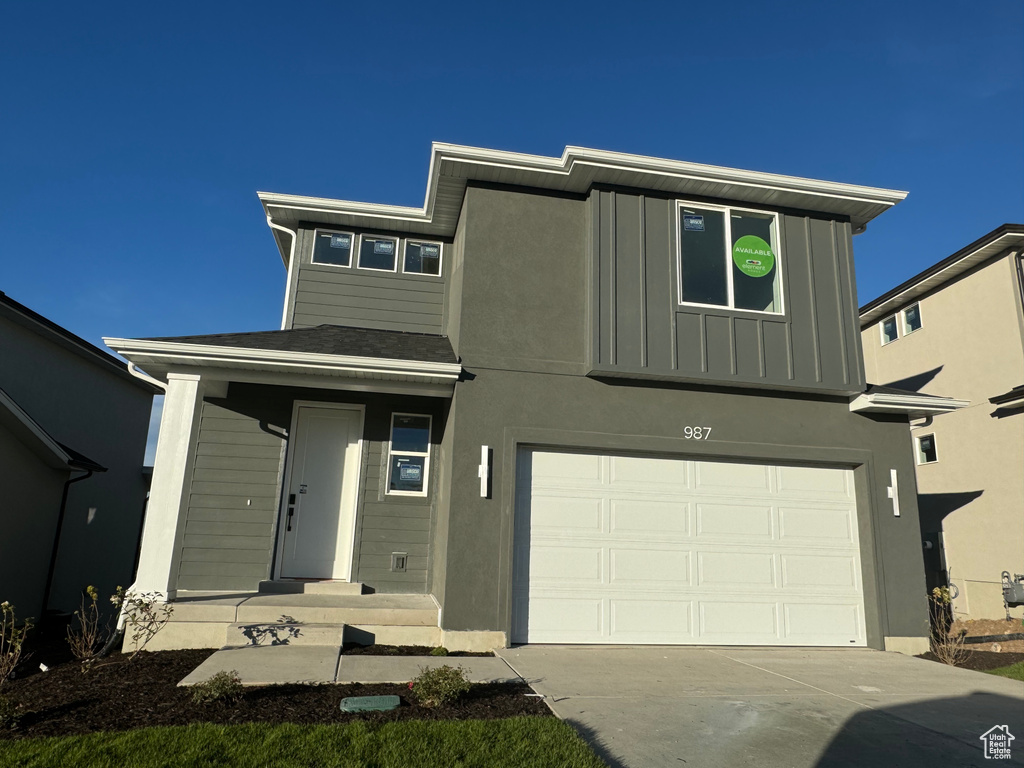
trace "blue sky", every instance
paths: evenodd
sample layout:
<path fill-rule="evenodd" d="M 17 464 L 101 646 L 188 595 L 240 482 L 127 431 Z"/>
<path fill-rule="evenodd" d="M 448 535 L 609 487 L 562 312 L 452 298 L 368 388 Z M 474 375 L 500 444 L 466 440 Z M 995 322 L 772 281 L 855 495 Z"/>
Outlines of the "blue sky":
<path fill-rule="evenodd" d="M 434 140 L 556 156 L 569 144 L 906 190 L 909 199 L 875 221 L 854 242 L 862 304 L 1006 221 L 1024 221 L 1024 15 L 1019 0 L 978 3 L 600 3 L 433 4 L 263 3 L 152 4 L 12 3 L 5 7 L 0 43 L 0 290 L 95 343 L 104 335 L 129 337 L 271 329 L 279 327 L 284 271 L 254 192 L 261 190 L 410 205 L 423 202 L 430 143 Z"/>

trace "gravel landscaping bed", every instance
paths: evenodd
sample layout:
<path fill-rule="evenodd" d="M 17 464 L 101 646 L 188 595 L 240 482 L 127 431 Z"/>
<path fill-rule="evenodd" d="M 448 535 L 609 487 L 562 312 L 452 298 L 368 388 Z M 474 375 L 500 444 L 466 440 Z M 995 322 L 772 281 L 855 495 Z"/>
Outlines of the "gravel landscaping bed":
<path fill-rule="evenodd" d="M 402 720 L 453 720 L 506 718 L 523 715 L 552 716 L 546 705 L 523 683 L 476 684 L 456 703 L 434 708 L 420 706 L 405 684 L 363 684 L 286 685 L 246 688 L 238 703 L 193 704 L 191 690 L 175 685 L 214 652 L 210 649 L 143 653 L 128 665 L 126 656 L 118 654 L 98 662 L 92 670 L 84 674 L 77 663 L 68 662 L 9 681 L 2 687 L 2 695 L 20 705 L 22 716 L 15 730 L 0 729 L 0 739 L 11 739 L 82 734 L 105 731 L 123 731 L 146 727 L 213 723 L 218 724 L 261 723 L 330 724 L 360 720 L 379 723 Z M 343 714 L 338 710 L 342 698 L 369 695 L 399 695 L 403 705 L 390 712 Z M 28 662 L 37 668 L 38 656 Z"/>

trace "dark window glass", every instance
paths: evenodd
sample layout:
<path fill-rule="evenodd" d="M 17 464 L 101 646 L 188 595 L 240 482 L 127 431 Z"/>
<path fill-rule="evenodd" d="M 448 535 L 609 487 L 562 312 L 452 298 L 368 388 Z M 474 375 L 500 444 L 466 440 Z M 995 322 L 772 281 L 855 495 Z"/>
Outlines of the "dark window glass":
<path fill-rule="evenodd" d="M 429 242 L 406 241 L 403 271 L 409 273 L 440 275 L 441 244 Z"/>
<path fill-rule="evenodd" d="M 912 333 L 922 326 L 919 304 L 915 304 L 905 310 L 904 314 L 905 318 L 905 333 Z"/>
<path fill-rule="evenodd" d="M 681 263 L 682 301 L 687 302 L 728 306 L 728 296 L 725 245 L 725 221 L 723 212 L 686 207 L 681 209 L 679 231 L 680 235 Z"/>
<path fill-rule="evenodd" d="M 349 266 L 351 261 L 352 243 L 353 235 L 349 233 L 318 232 L 315 238 L 313 257 L 313 263 L 340 265 L 338 266 Z"/>
<path fill-rule="evenodd" d="M 773 312 L 781 312 L 781 303 L 779 293 L 779 270 L 778 259 L 772 248 L 774 217 L 745 212 L 731 214 L 731 259 L 733 275 L 734 303 L 735 308 Z"/>
<path fill-rule="evenodd" d="M 920 463 L 931 463 L 937 461 L 937 456 L 935 440 L 933 435 L 919 437 L 919 459 Z"/>
<path fill-rule="evenodd" d="M 893 316 L 884 320 L 882 324 L 882 343 L 886 344 L 896 340 L 897 338 L 897 326 L 895 316 Z"/>
<path fill-rule="evenodd" d="M 389 487 L 391 491 L 421 492 L 425 489 L 426 475 L 426 456 L 412 456 L 391 454 L 391 467 Z"/>
<path fill-rule="evenodd" d="M 391 452 L 405 452 L 424 453 L 428 452 L 430 420 L 427 416 L 409 416 L 397 415 L 393 417 Z"/>
<path fill-rule="evenodd" d="M 358 266 L 361 268 L 394 271 L 396 260 L 397 240 L 390 238 L 368 237 L 364 236 L 361 241 Z"/>

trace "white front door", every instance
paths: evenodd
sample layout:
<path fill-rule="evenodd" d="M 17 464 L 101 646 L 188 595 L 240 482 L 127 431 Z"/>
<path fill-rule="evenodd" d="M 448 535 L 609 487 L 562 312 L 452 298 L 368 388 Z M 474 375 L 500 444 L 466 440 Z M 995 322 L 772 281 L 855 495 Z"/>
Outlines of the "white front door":
<path fill-rule="evenodd" d="M 299 405 L 295 419 L 289 476 L 282 519 L 283 535 L 280 576 L 290 578 L 350 579 L 351 573 L 362 425 L 362 412 L 358 409 Z"/>
<path fill-rule="evenodd" d="M 852 469 L 788 466 L 538 450 L 520 453 L 515 530 L 513 642 L 859 646 L 866 644 L 857 515 Z"/>

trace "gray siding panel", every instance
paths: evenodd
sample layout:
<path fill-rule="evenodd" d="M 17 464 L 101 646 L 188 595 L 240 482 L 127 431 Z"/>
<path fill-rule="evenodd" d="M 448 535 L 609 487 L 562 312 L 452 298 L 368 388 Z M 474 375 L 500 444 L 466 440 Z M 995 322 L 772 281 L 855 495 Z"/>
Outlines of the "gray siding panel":
<path fill-rule="evenodd" d="M 298 266 L 294 301 L 290 309 L 289 327 L 299 328 L 328 324 L 439 334 L 444 333 L 445 282 L 451 269 L 453 247 L 451 243 L 443 243 L 442 276 L 410 275 L 401 273 L 402 244 L 396 257 L 399 263 L 399 272 L 384 272 L 359 269 L 354 266 L 340 267 L 311 263 L 315 227 L 311 225 L 300 230 L 297 251 Z"/>
<path fill-rule="evenodd" d="M 785 315 L 773 315 L 737 310 L 680 306 L 677 301 L 675 230 L 675 200 L 618 191 L 598 190 L 591 194 L 590 211 L 595 220 L 592 253 L 593 284 L 598 287 L 591 325 L 592 343 L 597 357 L 590 370 L 595 375 L 703 381 L 712 384 L 787 388 L 847 395 L 863 389 L 850 244 L 850 226 L 844 222 L 787 214 L 780 214 L 779 255 Z"/>

